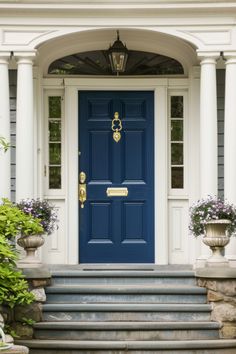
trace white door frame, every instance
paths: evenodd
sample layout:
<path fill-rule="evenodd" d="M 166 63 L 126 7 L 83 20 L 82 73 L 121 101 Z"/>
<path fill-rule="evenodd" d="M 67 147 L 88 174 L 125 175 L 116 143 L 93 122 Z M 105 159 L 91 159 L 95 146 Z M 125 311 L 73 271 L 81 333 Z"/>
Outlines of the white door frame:
<path fill-rule="evenodd" d="M 139 91 L 148 90 L 154 92 L 154 139 L 155 187 L 155 212 L 154 216 L 155 228 L 155 264 L 168 264 L 168 178 L 168 88 L 187 88 L 189 83 L 188 79 L 146 78 L 101 78 L 87 78 L 43 79 L 44 88 L 61 88 L 63 84 L 65 91 L 65 131 L 66 153 L 66 198 L 67 212 L 65 217 L 67 218 L 67 230 L 64 231 L 68 235 L 67 244 L 67 254 L 66 258 L 69 264 L 79 264 L 79 237 L 78 232 L 79 228 L 78 180 L 79 171 L 78 160 L 78 111 L 78 92 L 84 90 L 93 90 L 97 91 L 102 90 L 126 90 Z"/>

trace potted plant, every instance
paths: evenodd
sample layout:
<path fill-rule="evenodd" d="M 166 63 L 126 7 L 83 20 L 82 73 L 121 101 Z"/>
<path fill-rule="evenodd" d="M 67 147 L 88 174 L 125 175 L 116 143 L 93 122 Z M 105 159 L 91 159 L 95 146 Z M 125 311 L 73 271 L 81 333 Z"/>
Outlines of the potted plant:
<path fill-rule="evenodd" d="M 204 234 L 203 242 L 211 248 L 212 252 L 212 256 L 207 261 L 208 265 L 218 264 L 219 265 L 226 265 L 228 262 L 224 256 L 224 247 L 229 243 L 231 235 L 236 233 L 236 207 L 221 198 L 209 196 L 207 198 L 199 200 L 197 203 L 193 204 L 190 210 L 190 220 L 189 229 L 192 234 L 196 237 Z"/>
<path fill-rule="evenodd" d="M 13 343 L 7 343 L 6 341 L 6 337 L 4 332 L 2 328 L 0 326 L 0 338 L 1 336 L 0 345 L 0 350 L 6 350 L 12 347 L 13 345 Z"/>
<path fill-rule="evenodd" d="M 18 267 L 27 266 L 33 267 L 37 267 L 42 264 L 36 255 L 36 250 L 44 244 L 44 240 L 43 235 L 44 231 L 39 219 L 32 217 L 34 216 L 27 215 L 22 212 L 25 217 L 21 225 L 21 232 L 20 236 L 17 240 L 18 245 L 24 248 L 26 253 L 26 257 L 22 259 L 18 262 Z"/>
<path fill-rule="evenodd" d="M 40 262 L 35 256 L 36 249 L 44 243 L 44 239 L 42 237 L 44 230 L 41 224 L 40 225 L 40 220 L 31 215 L 28 215 L 19 209 L 16 205 L 12 203 L 7 199 L 3 199 L 3 202 L 0 206 L 0 234 L 12 241 L 19 235 L 21 235 L 17 241 L 18 244 L 24 248 L 26 252 L 26 256 L 23 262 L 31 264 Z"/>
<path fill-rule="evenodd" d="M 25 223 L 22 227 L 22 235 L 17 241 L 20 246 L 24 248 L 27 253 L 27 257 L 23 260 L 18 263 L 22 264 L 28 262 L 32 265 L 36 267 L 42 264 L 41 262 L 35 258 L 35 252 L 38 248 L 44 244 L 44 239 L 43 234 L 51 235 L 56 228 L 57 230 L 57 222 L 58 224 L 57 214 L 54 206 L 50 204 L 47 200 L 31 199 L 25 199 L 16 204 L 20 211 L 24 213 L 26 217 L 32 218 L 35 220 L 37 220 L 40 226 L 40 231 L 37 235 L 34 231 L 31 234 L 30 229 L 31 224 Z"/>

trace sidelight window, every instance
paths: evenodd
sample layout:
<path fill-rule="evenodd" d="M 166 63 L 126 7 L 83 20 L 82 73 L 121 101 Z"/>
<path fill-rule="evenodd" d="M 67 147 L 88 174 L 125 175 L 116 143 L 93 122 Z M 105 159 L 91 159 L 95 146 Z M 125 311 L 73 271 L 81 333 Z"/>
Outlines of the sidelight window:
<path fill-rule="evenodd" d="M 185 160 L 184 151 L 184 95 L 173 95 L 173 93 L 170 97 L 170 107 L 169 112 L 170 112 L 169 116 L 170 124 L 169 123 L 170 131 L 170 176 L 170 189 L 184 189 L 184 164 Z"/>
<path fill-rule="evenodd" d="M 47 168 L 48 172 L 48 189 L 50 190 L 55 189 L 53 190 L 58 190 L 62 188 L 62 96 L 47 96 L 48 104 L 48 119 L 47 123 L 48 137 L 48 164 Z"/>

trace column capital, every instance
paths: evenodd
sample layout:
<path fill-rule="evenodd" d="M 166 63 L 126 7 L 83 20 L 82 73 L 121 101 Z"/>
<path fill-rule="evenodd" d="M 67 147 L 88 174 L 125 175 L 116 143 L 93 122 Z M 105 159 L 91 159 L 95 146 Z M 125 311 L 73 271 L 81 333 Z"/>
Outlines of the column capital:
<path fill-rule="evenodd" d="M 212 52 L 204 51 L 199 51 L 198 49 L 197 54 L 198 56 L 201 60 L 201 64 L 215 64 L 217 59 L 219 59 L 221 53 L 217 51 L 210 51 Z"/>
<path fill-rule="evenodd" d="M 236 64 L 236 51 L 224 51 L 223 55 L 223 59 L 227 60 L 225 62 L 226 66 L 228 64 Z"/>
<path fill-rule="evenodd" d="M 222 53 L 224 58 L 235 57 L 236 57 L 236 50 L 234 51 L 235 50 L 231 50 L 229 51 L 225 51 Z"/>
<path fill-rule="evenodd" d="M 8 64 L 9 62 L 9 60 L 11 56 L 11 52 L 6 51 L 2 51 L 2 53 L 0 50 L 0 64 Z"/>
<path fill-rule="evenodd" d="M 37 53 L 36 49 L 35 51 L 23 52 L 25 51 L 19 52 L 14 52 L 14 56 L 18 64 L 33 64 L 34 61 L 36 57 Z"/>

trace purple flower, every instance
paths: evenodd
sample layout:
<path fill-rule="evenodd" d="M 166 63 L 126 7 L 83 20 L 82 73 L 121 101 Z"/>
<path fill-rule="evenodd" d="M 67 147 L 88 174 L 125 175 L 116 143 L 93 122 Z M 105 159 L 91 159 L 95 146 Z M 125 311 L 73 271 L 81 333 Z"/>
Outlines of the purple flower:
<path fill-rule="evenodd" d="M 29 214 L 36 218 L 38 218 L 43 228 L 45 233 L 49 235 L 53 233 L 58 227 L 58 222 L 57 213 L 55 207 L 48 202 L 47 200 L 31 199 L 27 199 L 20 201 L 17 205 L 25 214 Z"/>
<path fill-rule="evenodd" d="M 204 233 L 204 225 L 207 221 L 211 220 L 226 219 L 231 221 L 231 223 L 228 227 L 229 234 L 236 234 L 236 208 L 235 206 L 220 198 L 208 196 L 206 199 L 202 199 L 193 204 L 190 210 L 190 220 L 189 229 L 193 235 L 198 236 Z"/>

